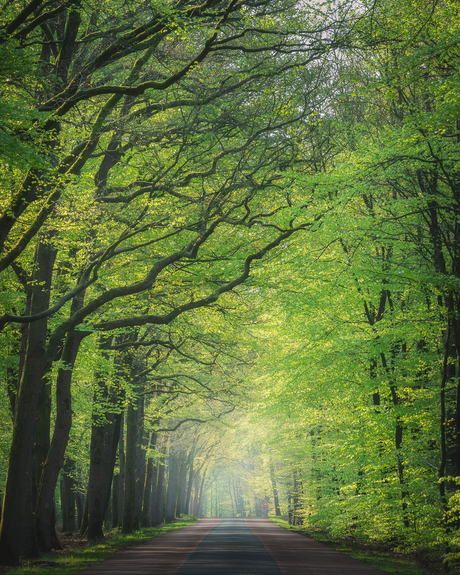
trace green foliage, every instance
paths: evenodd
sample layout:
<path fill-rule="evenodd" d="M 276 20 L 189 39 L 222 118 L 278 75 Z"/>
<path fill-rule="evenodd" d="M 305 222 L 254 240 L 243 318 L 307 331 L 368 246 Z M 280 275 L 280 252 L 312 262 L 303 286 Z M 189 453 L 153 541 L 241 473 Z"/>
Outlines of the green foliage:
<path fill-rule="evenodd" d="M 452 3 L 442 3 L 434 9 L 410 2 L 392 2 L 378 7 L 356 24 L 364 42 L 358 56 L 348 53 L 338 68 L 335 87 L 336 99 L 320 121 L 329 153 L 308 172 L 295 174 L 298 194 L 304 194 L 305 208 L 321 215 L 318 226 L 289 245 L 256 276 L 259 311 L 266 324 L 257 331 L 267 352 L 259 357 L 258 395 L 260 407 L 253 424 L 265 428 L 265 450 L 270 450 L 281 464 L 283 479 L 293 495 L 293 473 L 297 479 L 296 515 L 308 526 L 322 528 L 334 537 L 350 537 L 365 541 L 381 541 L 401 551 L 432 555 L 440 565 L 445 549 L 452 549 L 451 561 L 457 552 L 455 512 L 450 512 L 451 527 L 446 527 L 445 505 L 438 477 L 455 507 L 457 486 L 441 478 L 457 465 L 454 416 L 459 408 L 455 393 L 458 382 L 458 351 L 445 348 L 446 331 L 456 324 L 456 312 L 448 312 L 448 301 L 458 302 L 457 232 L 458 174 L 457 26 Z M 439 424 L 441 408 L 452 418 Z M 448 381 L 444 397 L 440 392 L 443 379 Z"/>
<path fill-rule="evenodd" d="M 281 527 L 299 532 L 315 539 L 343 553 L 368 564 L 390 575 L 429 575 L 427 571 L 422 567 L 418 566 L 414 560 L 409 558 L 393 556 L 389 553 L 379 548 L 369 548 L 369 546 L 360 546 L 349 541 L 332 540 L 323 533 L 318 531 L 311 531 L 305 532 L 302 527 L 289 525 L 288 521 L 279 518 L 271 517 L 268 519 Z M 430 575 L 434 572 L 430 570 Z"/>
<path fill-rule="evenodd" d="M 87 476 L 90 427 L 145 397 L 145 430 L 184 454 L 192 436 L 203 473 L 209 514 L 211 486 L 218 491 L 222 513 L 257 513 L 262 500 L 273 506 L 273 474 L 277 482 L 283 513 L 312 529 L 321 528 L 331 537 L 384 543 L 395 550 L 440 555 L 440 547 L 452 566 L 458 555 L 458 486 L 454 480 L 460 469 L 458 381 L 460 360 L 459 95 L 460 79 L 458 7 L 448 0 L 436 3 L 395 0 L 378 3 L 323 3 L 293 8 L 291 2 L 188 5 L 156 0 L 130 9 L 114 1 L 97 10 L 85 2 L 77 12 L 62 10 L 60 23 L 77 39 L 66 71 L 61 70 L 62 30 L 54 18 L 41 27 L 20 28 L 0 44 L 0 140 L 3 223 L 7 224 L 0 299 L 5 327 L 0 336 L 3 399 L 0 405 L 0 472 L 4 478 L 12 424 L 6 386 L 15 392 L 25 348 L 18 326 L 39 286 L 34 280 L 36 247 L 48 242 L 57 252 L 52 278 L 46 347 L 47 367 L 55 383 L 64 337 L 75 329 L 86 336 L 72 370 L 73 425 L 65 456 L 76 462 L 79 477 Z M 12 2 L 1 12 L 5 27 L 15 19 L 19 7 Z M 106 350 L 99 343 L 112 337 Z M 196 425 L 208 425 L 201 436 Z M 158 460 L 160 450 L 147 451 Z"/>

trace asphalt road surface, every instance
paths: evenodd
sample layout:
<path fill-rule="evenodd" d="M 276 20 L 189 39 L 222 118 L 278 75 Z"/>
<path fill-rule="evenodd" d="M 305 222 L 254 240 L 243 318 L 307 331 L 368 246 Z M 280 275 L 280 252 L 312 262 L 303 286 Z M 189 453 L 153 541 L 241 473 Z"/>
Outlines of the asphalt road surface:
<path fill-rule="evenodd" d="M 196 525 L 173 531 L 117 555 L 110 559 L 82 571 L 80 575 L 300 575 L 386 575 L 382 571 L 347 556 L 313 540 L 281 528 L 264 519 L 211 519 L 201 519 Z"/>
<path fill-rule="evenodd" d="M 223 519 L 218 525 L 211 529 L 177 572 L 177 575 L 233 575 L 240 574 L 255 575 L 259 574 L 270 575 L 283 575 L 275 561 L 265 548 L 261 541 L 247 526 L 243 519 Z"/>

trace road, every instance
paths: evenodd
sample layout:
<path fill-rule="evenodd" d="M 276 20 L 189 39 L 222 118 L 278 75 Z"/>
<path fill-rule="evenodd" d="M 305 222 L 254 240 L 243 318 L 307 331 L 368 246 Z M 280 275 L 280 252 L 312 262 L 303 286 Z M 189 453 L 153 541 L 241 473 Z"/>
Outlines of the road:
<path fill-rule="evenodd" d="M 79 575 L 299 575 L 386 575 L 382 571 L 345 555 L 311 539 L 281 528 L 264 519 L 251 518 L 247 519 L 218 519 L 209 518 L 201 520 L 195 525 L 170 532 L 141 545 L 121 553 L 108 560 L 81 571 Z"/>

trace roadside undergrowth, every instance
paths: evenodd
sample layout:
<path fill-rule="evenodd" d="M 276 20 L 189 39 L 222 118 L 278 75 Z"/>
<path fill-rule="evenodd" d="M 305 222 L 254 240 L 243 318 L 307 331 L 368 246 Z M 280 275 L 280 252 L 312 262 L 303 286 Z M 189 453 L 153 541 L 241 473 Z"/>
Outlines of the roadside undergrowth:
<path fill-rule="evenodd" d="M 38 558 L 25 561 L 22 561 L 19 568 L 8 569 L 8 575 L 72 575 L 94 564 L 105 560 L 122 551 L 173 530 L 179 529 L 196 523 L 199 518 L 186 516 L 173 522 L 156 527 L 144 528 L 131 534 L 121 534 L 118 529 L 109 530 L 104 539 L 91 542 L 83 538 L 72 538 L 70 534 L 63 538 L 64 550 L 56 551 Z"/>
<path fill-rule="evenodd" d="M 442 569 L 441 563 L 423 566 L 418 563 L 416 558 L 410 555 L 404 555 L 396 553 L 387 548 L 381 546 L 348 539 L 333 539 L 327 535 L 324 531 L 311 529 L 307 529 L 301 526 L 294 526 L 289 524 L 287 520 L 279 517 L 269 517 L 270 521 L 283 528 L 291 530 L 312 538 L 325 544 L 343 553 L 366 563 L 381 570 L 389 575 L 436 575 L 446 573 Z M 454 575 L 458 571 L 450 571 L 450 575 Z"/>

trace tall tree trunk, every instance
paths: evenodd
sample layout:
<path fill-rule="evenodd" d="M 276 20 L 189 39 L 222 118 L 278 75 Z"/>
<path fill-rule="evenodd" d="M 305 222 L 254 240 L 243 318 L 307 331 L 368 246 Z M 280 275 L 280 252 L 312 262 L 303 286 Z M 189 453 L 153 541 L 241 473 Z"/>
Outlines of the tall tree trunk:
<path fill-rule="evenodd" d="M 93 400 L 94 404 L 90 452 L 90 467 L 87 493 L 88 511 L 88 522 L 86 535 L 89 540 L 103 538 L 103 523 L 109 506 L 112 481 L 120 435 L 121 423 L 121 410 L 118 389 L 107 387 L 104 374 L 98 374 L 96 378 L 97 384 Z M 112 337 L 101 340 L 100 349 L 104 355 L 111 344 Z M 101 414 L 98 401 L 103 401 L 105 405 L 112 406 Z"/>
<path fill-rule="evenodd" d="M 112 528 L 116 528 L 121 526 L 121 517 L 119 513 L 120 504 L 119 500 L 120 488 L 120 474 L 116 474 L 113 476 L 112 489 Z"/>
<path fill-rule="evenodd" d="M 149 515 L 149 523 L 151 527 L 159 523 L 156 513 L 156 496 L 158 485 L 158 478 L 159 466 L 158 462 L 154 460 L 153 463 L 153 472 L 151 484 L 150 504 Z"/>
<path fill-rule="evenodd" d="M 123 517 L 124 486 L 125 472 L 125 442 L 124 435 L 125 415 L 124 411 L 121 415 L 120 437 L 119 441 L 118 452 L 120 474 L 119 491 L 119 505 L 118 509 L 119 521 L 119 525 L 121 528 Z"/>
<path fill-rule="evenodd" d="M 150 527 L 150 504 L 152 489 L 152 483 L 154 475 L 154 459 L 150 457 L 147 460 L 146 473 L 146 477 L 144 487 L 143 501 L 142 512 L 142 527 Z"/>
<path fill-rule="evenodd" d="M 232 487 L 232 483 L 233 475 L 232 478 L 229 478 L 228 483 L 228 489 L 232 511 L 232 517 L 234 517 L 236 516 L 235 511 L 236 507 L 235 507 L 233 490 Z"/>
<path fill-rule="evenodd" d="M 166 498 L 165 509 L 165 520 L 167 524 L 174 521 L 176 504 L 177 500 L 178 482 L 179 469 L 180 465 L 178 455 L 175 450 L 171 450 L 168 459 L 168 474 Z"/>
<path fill-rule="evenodd" d="M 82 516 L 81 518 L 79 530 L 80 530 L 80 534 L 85 535 L 87 531 L 88 523 L 88 504 L 87 497 L 84 497 L 84 502 L 82 506 Z"/>
<path fill-rule="evenodd" d="M 398 474 L 398 479 L 401 486 L 401 504 L 403 521 L 406 528 L 410 526 L 409 519 L 407 513 L 408 506 L 407 501 L 409 494 L 406 483 L 404 463 L 401 452 L 404 429 L 402 422 L 399 416 L 396 417 L 395 432 L 395 440 L 396 458 Z M 400 403 L 398 392 L 393 376 L 393 372 L 388 364 L 384 353 L 382 351 L 381 356 L 382 364 L 388 376 L 390 384 L 390 390 L 393 404 L 396 408 Z M 395 357 L 397 352 L 393 352 L 393 358 Z"/>
<path fill-rule="evenodd" d="M 75 332 L 71 331 L 67 335 L 62 357 L 65 367 L 59 369 L 56 384 L 56 417 L 53 436 L 47 458 L 41 476 L 35 515 L 35 526 L 37 539 L 40 549 L 44 551 L 49 551 L 53 548 L 61 548 L 55 529 L 54 500 L 54 494 L 60 470 L 63 466 L 65 450 L 67 446 L 72 422 L 71 385 L 72 372 L 81 342 L 87 334 L 83 332 Z"/>
<path fill-rule="evenodd" d="M 135 498 L 135 493 L 136 471 L 135 467 L 136 461 L 136 447 L 135 443 L 137 438 L 137 429 L 136 412 L 131 401 L 128 406 L 126 416 L 126 448 L 125 467 L 124 490 L 122 533 L 128 534 L 134 532 Z"/>
<path fill-rule="evenodd" d="M 137 407 L 136 412 L 136 429 L 135 452 L 135 511 L 133 525 L 135 531 L 140 529 L 142 517 L 142 508 L 146 470 L 146 439 L 144 436 L 144 395 L 140 393 L 136 402 Z M 141 386 L 138 391 L 142 391 Z"/>
<path fill-rule="evenodd" d="M 85 498 L 81 490 L 82 488 L 80 484 L 80 479 L 78 482 L 78 488 L 75 493 L 75 497 L 77 513 L 77 529 L 80 530 L 83 522 L 83 516 L 85 504 Z"/>
<path fill-rule="evenodd" d="M 184 507 L 184 514 L 190 514 L 191 502 L 191 497 L 195 476 L 195 472 L 193 462 L 194 464 L 193 457 L 190 464 L 187 486 Z"/>
<path fill-rule="evenodd" d="M 124 433 L 123 428 L 124 416 L 123 411 L 120 415 L 120 429 L 118 447 L 119 473 L 113 477 L 112 498 L 112 527 L 121 527 L 123 519 L 123 508 L 124 474 L 125 467 L 124 462 Z"/>
<path fill-rule="evenodd" d="M 50 446 L 51 420 L 51 408 L 52 404 L 51 391 L 52 393 L 50 378 L 46 375 L 42 380 L 39 404 L 36 426 L 34 446 L 34 475 L 35 479 L 34 486 L 34 501 L 37 501 L 38 495 L 38 485 L 46 460 Z"/>
<path fill-rule="evenodd" d="M 298 469 L 294 469 L 293 474 L 293 485 L 292 492 L 290 495 L 291 502 L 290 511 L 290 520 L 289 522 L 293 525 L 302 525 L 302 519 L 300 515 L 301 506 L 301 502 L 302 482 L 300 477 L 300 473 Z"/>
<path fill-rule="evenodd" d="M 281 517 L 281 512 L 279 504 L 279 500 L 277 486 L 276 482 L 274 466 L 272 462 L 270 462 L 270 476 L 272 487 L 274 500 L 275 512 L 275 516 L 279 517 L 280 515 Z"/>
<path fill-rule="evenodd" d="M 181 514 L 181 509 L 183 498 L 183 489 L 184 481 L 186 478 L 186 464 L 182 457 L 180 457 L 178 474 L 177 481 L 177 493 L 175 509 L 174 515 L 177 519 Z"/>
<path fill-rule="evenodd" d="M 188 507 L 187 496 L 188 490 L 187 488 L 188 484 L 187 477 L 189 474 L 189 469 L 191 469 L 195 452 L 194 445 L 190 450 L 185 461 L 183 461 L 183 468 L 181 471 L 179 482 L 179 491 L 178 502 L 176 511 L 176 515 L 179 516 L 184 513 L 184 514 L 188 514 Z"/>
<path fill-rule="evenodd" d="M 121 414 L 110 414 L 106 413 L 107 421 L 104 425 L 93 424 L 90 452 L 90 470 L 87 495 L 88 505 L 88 523 L 86 535 L 89 540 L 103 537 L 103 523 L 109 507 L 111 488 L 116 456 L 116 451 L 119 439 Z"/>
<path fill-rule="evenodd" d="M 142 527 L 150 527 L 151 503 L 151 498 L 154 474 L 155 463 L 153 457 L 149 457 L 147 460 L 146 471 L 146 477 L 144 485 L 143 501 L 142 506 Z M 149 436 L 148 449 L 154 449 L 156 444 L 157 434 L 150 432 Z"/>
<path fill-rule="evenodd" d="M 203 472 L 203 473 L 196 500 L 196 512 L 193 513 L 193 515 L 198 516 L 202 516 L 203 502 L 203 497 L 204 488 L 207 474 L 207 470 L 206 468 Z"/>
<path fill-rule="evenodd" d="M 207 472 L 208 471 L 204 470 L 200 480 L 200 474 L 197 475 L 197 479 L 198 487 L 194 501 L 193 510 L 192 514 L 195 516 L 199 516 L 200 512 L 201 504 L 202 500 L 202 496 L 204 488 Z"/>
<path fill-rule="evenodd" d="M 17 355 L 19 360 L 17 369 L 11 367 L 7 368 L 7 391 L 14 423 L 16 408 L 16 402 L 25 363 L 29 332 L 29 324 L 25 323 L 20 325 L 20 337 L 17 342 L 13 342 L 12 355 Z M 26 293 L 25 316 L 31 315 L 32 295 L 32 289 L 28 282 L 28 279 L 23 272 L 18 270 L 18 275 Z"/>
<path fill-rule="evenodd" d="M 28 558 L 39 554 L 34 530 L 34 505 L 33 450 L 42 381 L 45 374 L 45 348 L 47 337 L 47 317 L 29 324 L 27 347 L 19 390 L 15 403 L 15 417 L 4 496 L 2 518 L 0 529 L 0 563 L 17 565 L 20 557 Z M 35 269 L 33 277 L 31 304 L 31 315 L 48 309 L 49 305 L 51 283 L 56 251 L 48 241 L 39 241 L 34 264 Z"/>
<path fill-rule="evenodd" d="M 75 509 L 75 479 L 73 475 L 75 468 L 75 462 L 69 458 L 64 465 L 62 477 L 62 512 L 63 516 L 62 529 L 63 532 L 72 532 L 76 530 Z"/>
<path fill-rule="evenodd" d="M 446 336 L 445 348 L 443 362 L 443 369 L 440 390 L 440 442 L 441 458 L 438 475 L 439 479 L 439 486 L 441 501 L 445 511 L 447 511 L 447 501 L 445 484 L 447 460 L 447 448 L 446 425 L 447 420 L 446 397 L 446 389 L 449 378 L 450 335 L 450 325 L 448 324 Z"/>
<path fill-rule="evenodd" d="M 156 481 L 155 498 L 154 510 L 155 522 L 156 524 L 160 524 L 164 522 L 165 516 L 165 511 L 164 507 L 165 497 L 164 498 L 165 490 L 165 453 L 159 459 L 158 463 L 157 482 Z"/>

